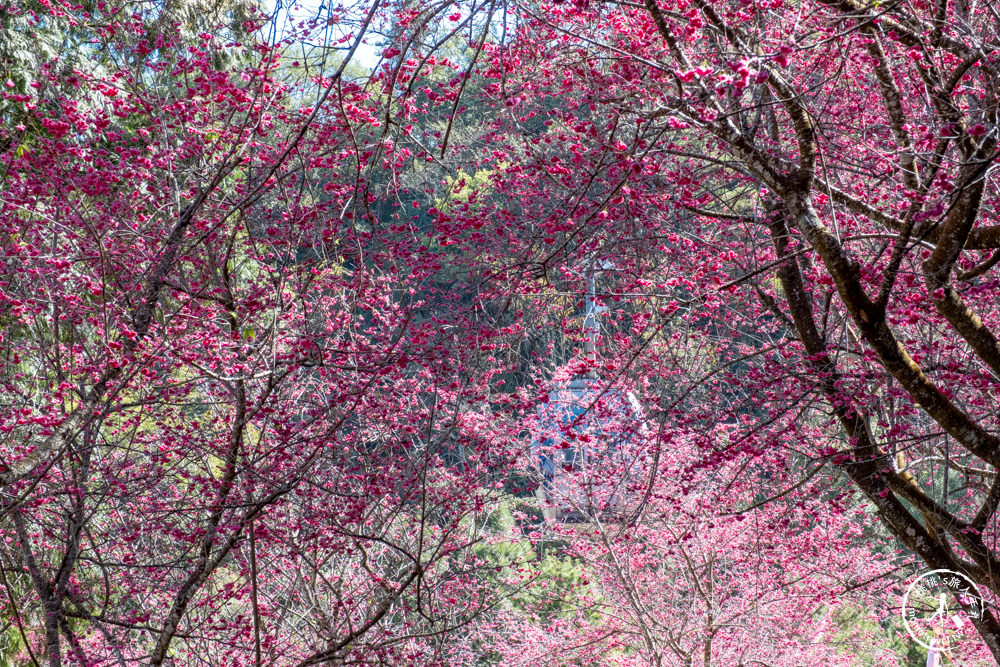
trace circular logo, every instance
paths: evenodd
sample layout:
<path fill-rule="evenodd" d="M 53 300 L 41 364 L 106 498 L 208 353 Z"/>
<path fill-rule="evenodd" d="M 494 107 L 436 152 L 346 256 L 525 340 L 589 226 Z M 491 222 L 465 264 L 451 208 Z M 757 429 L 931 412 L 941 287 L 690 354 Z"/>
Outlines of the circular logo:
<path fill-rule="evenodd" d="M 943 653 L 951 651 L 954 646 L 949 640 L 974 635 L 974 627 L 970 619 L 982 618 L 985 608 L 985 602 L 976 584 L 964 574 L 945 569 L 939 569 L 923 573 L 910 584 L 903 597 L 902 613 L 904 625 L 909 635 L 921 646 L 929 651 Z"/>

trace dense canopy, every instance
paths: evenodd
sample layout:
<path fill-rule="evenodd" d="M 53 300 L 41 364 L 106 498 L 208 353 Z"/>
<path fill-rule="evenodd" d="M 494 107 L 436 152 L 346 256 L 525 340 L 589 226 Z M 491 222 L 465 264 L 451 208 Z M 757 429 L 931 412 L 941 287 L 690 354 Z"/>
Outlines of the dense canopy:
<path fill-rule="evenodd" d="M 251 0 L 21 0 L 0 10 L 0 665 L 773 665 L 988 665 L 1000 662 L 1000 298 L 1000 187 L 1000 15 L 990 2 L 826 0 L 423 0 L 263 5 Z M 911 585 L 935 570 L 946 589 Z"/>

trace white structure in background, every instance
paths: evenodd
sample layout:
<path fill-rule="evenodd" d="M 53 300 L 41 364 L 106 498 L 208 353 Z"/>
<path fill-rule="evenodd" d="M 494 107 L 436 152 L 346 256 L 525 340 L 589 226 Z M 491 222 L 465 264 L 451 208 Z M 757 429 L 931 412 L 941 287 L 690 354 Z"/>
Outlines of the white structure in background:
<path fill-rule="evenodd" d="M 609 386 L 598 377 L 597 371 L 590 371 L 583 376 L 554 381 L 545 401 L 537 406 L 531 436 L 531 454 L 541 479 L 536 494 L 545 511 L 546 518 L 567 522 L 577 521 L 612 520 L 623 513 L 625 502 L 631 495 L 629 485 L 633 482 L 631 446 L 645 430 L 640 407 L 633 394 Z M 600 332 L 598 315 L 606 309 L 597 305 L 595 271 L 589 271 L 583 327 L 586 333 L 584 351 L 592 368 L 596 359 L 596 347 Z"/>

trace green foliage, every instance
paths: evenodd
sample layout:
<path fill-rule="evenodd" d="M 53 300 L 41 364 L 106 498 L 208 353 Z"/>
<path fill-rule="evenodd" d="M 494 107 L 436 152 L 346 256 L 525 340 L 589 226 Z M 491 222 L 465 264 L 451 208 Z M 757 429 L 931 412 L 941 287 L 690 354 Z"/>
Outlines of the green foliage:
<path fill-rule="evenodd" d="M 71 25 L 69 14 L 55 19 L 36 0 L 28 0 L 18 3 L 5 3 L 0 6 L 0 83 L 6 92 L 24 95 L 35 92 L 30 86 L 38 77 L 42 64 L 54 63 L 56 67 L 55 73 L 68 75 L 79 66 L 86 54 L 82 47 L 82 29 Z M 27 124 L 28 116 L 23 103 L 0 98 L 0 122 L 10 127 Z M 92 10 L 93 3 L 85 1 L 79 4 L 82 11 Z M 40 23 L 32 18 L 35 11 L 46 17 Z M 65 95 L 71 92 L 69 86 L 65 86 L 57 93 Z M 13 84 L 13 88 L 7 87 L 7 82 Z M 43 95 L 47 92 L 42 89 L 38 92 Z"/>
<path fill-rule="evenodd" d="M 4 632 L 0 632 L 0 667 L 14 667 L 20 663 L 14 662 L 15 658 L 24 651 L 24 643 L 16 626 L 10 625 Z"/>
<path fill-rule="evenodd" d="M 538 549 L 526 538 L 497 541 L 486 540 L 475 547 L 475 554 L 489 565 L 484 569 L 496 589 L 505 591 L 509 606 L 520 613 L 537 614 L 543 620 L 569 614 L 579 609 L 582 598 L 588 591 L 587 574 L 580 563 L 561 554 L 557 542 L 543 542 Z M 514 513 L 542 515 L 532 501 L 522 498 L 510 498 L 486 515 L 480 525 L 486 535 L 507 536 L 518 534 Z M 522 584 L 511 584 L 511 568 L 523 568 L 527 575 Z M 494 578 L 490 573 L 499 575 Z"/>
<path fill-rule="evenodd" d="M 841 645 L 844 651 L 849 652 L 855 657 L 857 667 L 862 667 L 885 663 L 877 662 L 876 653 L 883 653 L 887 649 L 899 659 L 898 666 L 903 667 L 923 667 L 926 656 L 919 646 L 909 638 L 899 616 L 893 615 L 877 621 L 861 610 L 841 606 L 833 616 L 833 620 L 838 629 L 832 640 L 834 644 Z"/>

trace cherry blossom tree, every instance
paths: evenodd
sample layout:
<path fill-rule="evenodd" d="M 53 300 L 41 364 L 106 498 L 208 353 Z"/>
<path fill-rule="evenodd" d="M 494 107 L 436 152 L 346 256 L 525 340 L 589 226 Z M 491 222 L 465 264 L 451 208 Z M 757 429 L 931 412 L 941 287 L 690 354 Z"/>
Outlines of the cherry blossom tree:
<path fill-rule="evenodd" d="M 18 640 L 14 659 L 51 665 L 204 662 L 215 664 L 319 664 L 365 656 L 395 662 L 439 660 L 443 638 L 494 602 L 468 550 L 480 541 L 471 518 L 502 491 L 501 475 L 514 461 L 511 418 L 489 393 L 494 374 L 487 348 L 504 337 L 470 282 L 441 283 L 441 252 L 412 234 L 410 224 L 377 218 L 372 205 L 399 192 L 397 173 L 411 154 L 379 129 L 386 117 L 401 124 L 412 111 L 381 91 L 404 77 L 405 64 L 359 79 L 348 74 L 353 57 L 384 9 L 379 5 L 334 8 L 281 37 L 266 16 L 251 13 L 239 30 L 198 15 L 193 36 L 170 16 L 124 4 L 74 7 L 42 3 L 24 19 L 39 27 L 56 17 L 90 31 L 92 59 L 69 72 L 43 61 L 25 88 L 8 84 L 4 102 L 24 122 L 4 129 L 0 311 L 2 319 L 2 554 L 4 632 Z M 328 40 L 303 64 L 283 61 L 285 49 L 312 37 Z"/>
<path fill-rule="evenodd" d="M 723 423 L 704 434 L 658 431 L 635 406 L 650 401 L 637 385 L 619 381 L 612 388 L 594 378 L 579 380 L 580 360 L 555 372 L 554 389 L 529 422 L 541 478 L 537 492 L 545 508 L 543 524 L 524 524 L 539 548 L 556 551 L 583 571 L 572 599 L 559 614 L 531 614 L 529 623 L 511 621 L 495 641 L 504 664 L 568 663 L 657 665 L 844 664 L 898 664 L 898 653 L 864 628 L 901 624 L 891 603 L 900 553 L 872 551 L 865 510 L 838 482 L 836 472 L 779 451 L 705 465 L 706 439 L 724 443 L 739 435 L 737 430 Z M 551 582 L 541 579 L 534 587 L 547 588 Z"/>
<path fill-rule="evenodd" d="M 959 570 L 996 596 L 997 386 L 995 201 L 997 20 L 989 4 L 738 1 L 366 3 L 295 13 L 286 25 L 240 2 L 219 13 L 202 4 L 64 3 L 51 0 L 2 16 L 5 30 L 66 30 L 78 58 L 38 51 L 27 68 L 4 50 L 0 284 L 0 536 L 0 617 L 22 663 L 419 664 L 541 660 L 558 651 L 580 660 L 800 664 L 851 660 L 824 642 L 837 609 L 857 608 L 881 623 L 897 592 L 883 577 L 902 564 Z M 535 537 L 557 537 L 586 574 L 578 612 L 528 610 L 547 581 L 517 531 L 484 520 L 534 477 L 556 513 Z M 583 377 L 580 394 L 594 399 L 567 420 L 546 418 L 546 402 Z M 601 329 L 580 327 L 585 284 L 598 268 Z M 988 651 L 1000 659 L 1000 625 L 992 611 L 972 620 Z"/>
<path fill-rule="evenodd" d="M 646 310 L 631 317 L 630 346 L 610 367 L 626 364 L 657 373 L 643 357 L 656 342 L 698 332 L 720 362 L 704 376 L 678 380 L 677 400 L 662 401 L 672 422 L 693 427 L 724 411 L 741 424 L 741 435 L 711 455 L 721 461 L 780 447 L 837 468 L 867 498 L 884 527 L 929 567 L 962 571 L 995 595 L 997 482 L 995 389 L 997 384 L 996 229 L 991 222 L 995 202 L 997 23 L 993 7 L 968 3 L 874 4 L 817 1 L 812 3 L 654 2 L 517 3 L 517 33 L 491 52 L 491 94 L 506 111 L 494 134 L 498 187 L 512 204 L 491 215 L 506 216 L 505 242 L 524 248 L 525 262 L 543 282 L 558 286 L 560 268 L 591 257 L 608 258 L 622 269 L 619 298 L 646 299 Z M 993 655 L 1000 658 L 1000 626 L 993 612 L 973 621 Z M 722 400 L 689 400 L 707 381 Z M 805 437 L 810 420 L 824 437 Z"/>

